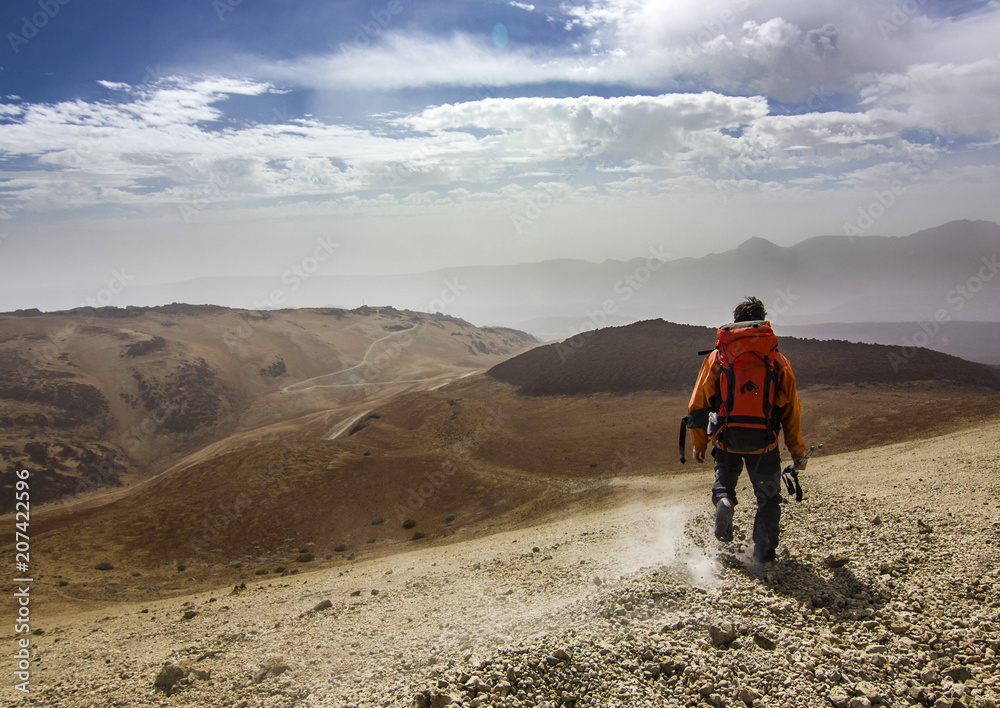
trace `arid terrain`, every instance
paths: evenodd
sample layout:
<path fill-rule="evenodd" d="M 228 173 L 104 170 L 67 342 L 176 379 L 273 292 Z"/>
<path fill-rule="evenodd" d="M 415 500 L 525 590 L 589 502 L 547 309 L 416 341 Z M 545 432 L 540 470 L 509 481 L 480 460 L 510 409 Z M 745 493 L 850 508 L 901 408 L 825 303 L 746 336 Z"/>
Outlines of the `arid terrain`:
<path fill-rule="evenodd" d="M 120 491 L 41 509 L 31 520 L 36 701 L 40 705 L 424 706 L 635 705 L 908 705 L 993 706 L 992 652 L 997 652 L 996 499 L 1000 375 L 995 368 L 926 350 L 781 339 L 799 380 L 806 440 L 825 447 L 805 474 L 806 503 L 786 506 L 784 553 L 774 569 L 749 568 L 745 541 L 721 548 L 710 534 L 710 467 L 679 463 L 676 436 L 702 349 L 712 346 L 712 330 L 652 321 L 599 331 L 509 357 L 483 374 L 456 366 L 413 389 L 341 406 L 336 418 L 317 409 L 303 426 L 289 421 L 241 432 L 171 461 L 158 476 Z M 290 380 L 269 395 L 277 402 L 341 385 L 342 371 Z M 746 531 L 753 501 L 744 490 L 736 521 Z M 14 635 L 5 633 L 3 663 L 12 660 Z M 367 361 L 361 346 L 349 364 Z"/>
<path fill-rule="evenodd" d="M 752 502 L 737 506 L 737 541 L 725 547 L 711 538 L 708 467 L 677 475 L 644 475 L 607 480 L 617 495 L 597 503 L 568 492 L 548 523 L 493 530 L 489 535 L 293 575 L 248 578 L 238 585 L 164 599 L 157 592 L 126 602 L 109 601 L 89 612 L 66 612 L 74 603 L 38 612 L 33 693 L 21 703 L 56 708 L 138 706 L 637 706 L 996 706 L 999 693 L 996 653 L 1000 646 L 1000 512 L 996 474 L 1000 459 L 1000 428 L 996 420 L 945 436 L 815 458 L 804 476 L 806 499 L 784 506 L 782 554 L 773 568 L 754 567 L 745 554 Z M 10 676 L 9 633 L 0 669 Z"/>
<path fill-rule="evenodd" d="M 58 313 L 19 312 L 0 315 L 0 450 L 9 467 L 0 473 L 0 513 L 11 511 L 12 467 L 31 467 L 36 477 L 33 501 L 38 504 L 137 484 L 169 469 L 245 445 L 304 436 L 322 438 L 344 419 L 405 391 L 428 388 L 493 365 L 535 343 L 533 338 L 513 330 L 475 327 L 456 318 L 379 308 L 251 312 L 211 306 L 174 305 L 155 308 L 87 309 Z"/>

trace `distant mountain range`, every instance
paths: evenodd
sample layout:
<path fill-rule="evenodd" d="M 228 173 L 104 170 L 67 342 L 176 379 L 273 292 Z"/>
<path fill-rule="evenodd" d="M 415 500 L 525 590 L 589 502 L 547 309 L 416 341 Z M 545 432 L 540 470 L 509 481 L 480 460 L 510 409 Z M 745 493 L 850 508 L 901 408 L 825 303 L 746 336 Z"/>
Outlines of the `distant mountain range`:
<path fill-rule="evenodd" d="M 426 273 L 392 276 L 372 276 L 202 279 L 159 286 L 130 286 L 128 296 L 142 303 L 186 302 L 219 304 L 245 308 L 381 305 L 454 315 L 477 324 L 517 327 L 543 339 L 562 339 L 582 330 L 655 318 L 690 324 L 717 325 L 729 320 L 733 305 L 749 293 L 764 299 L 775 326 L 813 326 L 796 332 L 805 336 L 839 337 L 896 344 L 921 331 L 918 323 L 948 324 L 948 335 L 928 335 L 924 346 L 958 353 L 967 358 L 994 363 L 983 347 L 1000 337 L 1000 325 L 992 324 L 973 329 L 953 326 L 961 321 L 1000 323 L 1000 225 L 986 221 L 955 221 L 904 237 L 819 236 L 786 248 L 756 237 L 735 249 L 698 258 L 669 259 L 669 229 L 665 229 L 663 246 L 638 259 L 597 263 L 574 260 L 556 260 L 521 265 L 450 268 Z M 815 328 L 826 323 L 871 323 L 867 328 Z M 881 326 L 877 323 L 907 323 L 902 328 Z"/>

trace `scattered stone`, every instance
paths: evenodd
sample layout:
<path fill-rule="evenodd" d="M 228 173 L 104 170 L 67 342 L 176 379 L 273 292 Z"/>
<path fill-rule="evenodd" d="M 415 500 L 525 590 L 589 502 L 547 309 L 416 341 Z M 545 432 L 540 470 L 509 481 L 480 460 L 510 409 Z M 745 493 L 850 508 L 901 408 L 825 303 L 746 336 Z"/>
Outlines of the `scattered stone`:
<path fill-rule="evenodd" d="M 933 528 L 921 519 L 917 519 L 918 532 L 922 534 L 929 534 L 933 532 Z"/>
<path fill-rule="evenodd" d="M 199 613 L 194 610 L 188 610 L 182 615 L 182 620 L 189 620 L 195 618 Z"/>
<path fill-rule="evenodd" d="M 954 681 L 960 683 L 966 682 L 972 679 L 973 675 L 970 669 L 966 666 L 959 665 L 948 668 L 944 671 L 944 675 L 949 677 Z"/>
<path fill-rule="evenodd" d="M 832 554 L 825 559 L 825 565 L 829 568 L 833 569 L 840 568 L 846 565 L 850 562 L 850 558 L 848 556 L 841 554 Z"/>
<path fill-rule="evenodd" d="M 312 608 L 311 612 L 319 612 L 328 609 L 332 608 L 333 604 L 330 599 L 325 599 L 317 604 Z"/>
<path fill-rule="evenodd" d="M 262 664 L 260 669 L 254 674 L 253 679 L 254 683 L 259 683 L 270 677 L 277 676 L 293 669 L 281 656 L 275 656 L 269 658 Z"/>
<path fill-rule="evenodd" d="M 725 622 L 718 625 L 712 625 L 709 629 L 709 634 L 712 644 L 717 647 L 723 646 L 731 642 L 736 638 L 737 634 L 736 628 L 730 622 Z"/>
<path fill-rule="evenodd" d="M 158 690 L 162 691 L 168 696 L 172 695 L 175 689 L 176 684 L 187 676 L 187 672 L 181 667 L 175 664 L 167 662 L 160 670 L 154 680 L 154 687 Z"/>
<path fill-rule="evenodd" d="M 772 639 L 760 633 L 754 633 L 754 643 L 763 650 L 772 651 L 776 648 L 776 642 Z"/>

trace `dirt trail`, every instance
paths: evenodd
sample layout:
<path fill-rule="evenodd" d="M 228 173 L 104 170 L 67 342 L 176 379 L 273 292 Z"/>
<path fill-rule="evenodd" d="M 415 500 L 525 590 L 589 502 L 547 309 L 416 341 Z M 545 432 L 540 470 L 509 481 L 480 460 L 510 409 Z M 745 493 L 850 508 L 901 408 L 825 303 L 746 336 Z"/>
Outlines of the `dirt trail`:
<path fill-rule="evenodd" d="M 211 681 L 189 672 L 169 700 L 172 706 L 243 705 L 248 707 L 430 705 L 530 706 L 550 701 L 582 705 L 694 706 L 703 703 L 737 706 L 902 706 L 915 704 L 990 708 L 998 695 L 995 653 L 1000 647 L 1000 480 L 1000 427 L 994 424 L 941 437 L 852 453 L 815 457 L 802 475 L 806 502 L 784 506 L 782 554 L 776 567 L 753 568 L 745 555 L 745 536 L 752 513 L 752 497 L 744 485 L 736 512 L 737 543 L 723 548 L 710 536 L 709 466 L 679 476 L 618 479 L 617 484 L 635 491 L 633 502 L 574 511 L 574 494 L 563 495 L 564 517 L 551 523 L 489 536 L 295 576 L 247 579 L 247 589 L 117 606 L 84 615 L 32 618 L 46 634 L 33 638 L 33 704 L 51 706 L 162 706 L 165 698 L 152 684 L 165 661 L 211 673 Z M 0 675 L 11 676 L 12 638 L 4 636 Z M 715 648 L 716 631 L 730 631 L 734 637 Z"/>

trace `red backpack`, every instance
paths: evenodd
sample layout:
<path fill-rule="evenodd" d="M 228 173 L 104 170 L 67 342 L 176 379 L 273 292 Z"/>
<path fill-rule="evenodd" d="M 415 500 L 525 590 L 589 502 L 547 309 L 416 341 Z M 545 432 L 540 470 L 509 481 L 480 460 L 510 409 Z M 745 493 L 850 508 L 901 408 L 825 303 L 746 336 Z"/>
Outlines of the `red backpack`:
<path fill-rule="evenodd" d="M 778 387 L 776 359 L 778 342 L 768 321 L 730 323 L 718 329 L 716 347 L 699 355 L 715 353 L 719 368 L 712 411 L 707 421 L 698 416 L 688 416 L 681 425 L 681 462 L 685 462 L 685 427 L 707 427 L 708 436 L 726 450 L 737 453 L 752 453 L 767 448 L 776 438 L 780 425 L 775 404 Z"/>
<path fill-rule="evenodd" d="M 775 405 L 778 383 L 775 359 L 778 343 L 769 322 L 759 324 L 736 323 L 719 328 L 716 348 L 719 367 L 717 391 L 719 405 L 714 427 L 711 422 L 708 429 L 709 436 L 719 441 L 726 450 L 733 452 L 754 452 L 765 448 L 773 442 L 777 432 L 777 413 Z"/>

